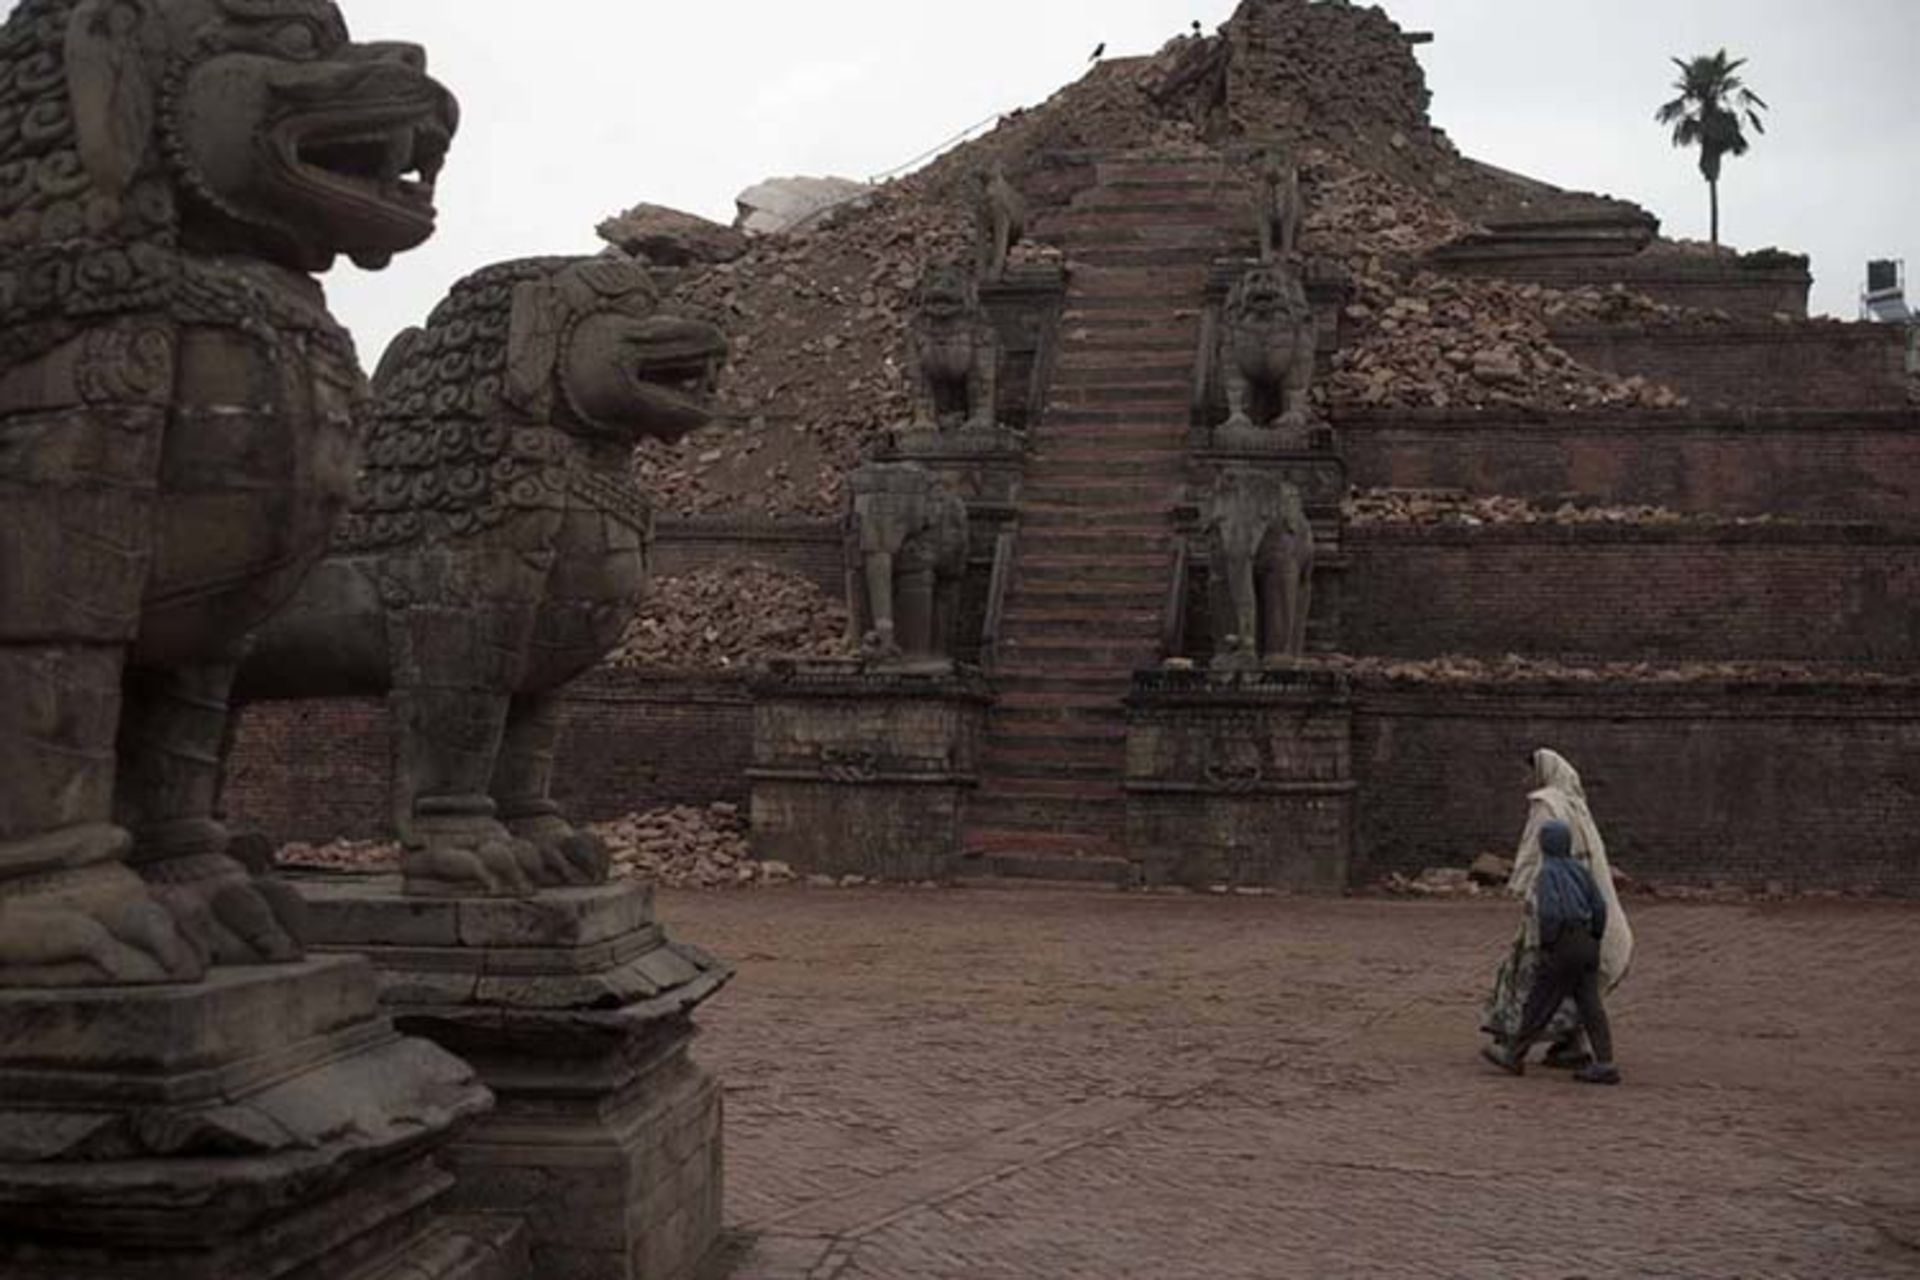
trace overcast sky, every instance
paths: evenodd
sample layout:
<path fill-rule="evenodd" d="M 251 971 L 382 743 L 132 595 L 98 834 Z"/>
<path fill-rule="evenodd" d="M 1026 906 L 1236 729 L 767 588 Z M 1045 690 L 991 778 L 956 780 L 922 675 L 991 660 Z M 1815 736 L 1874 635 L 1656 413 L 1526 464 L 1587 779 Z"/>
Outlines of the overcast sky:
<path fill-rule="evenodd" d="M 1210 30 L 1233 12 L 1233 0 L 817 0 L 343 0 L 357 37 L 415 39 L 463 103 L 464 123 L 441 188 L 442 230 L 435 242 L 375 276 L 342 267 L 328 283 L 370 366 L 395 329 L 420 320 L 454 278 L 481 264 L 527 253 L 593 251 L 600 217 L 643 199 L 729 221 L 736 192 L 766 175 L 803 173 L 866 177 L 891 168 L 988 116 L 1039 101 L 1079 74 L 1097 41 L 1114 54 L 1148 53 L 1198 19 Z M 1668 58 L 1726 48 L 1749 59 L 1748 83 L 1772 104 L 1767 134 L 1723 178 L 1723 238 L 1744 249 L 1777 245 L 1814 255 L 1816 309 L 1853 319 L 1867 257 L 1910 257 L 1920 265 L 1920 0 L 1392 0 L 1386 7 L 1405 28 L 1435 33 L 1421 52 L 1435 96 L 1434 118 L 1467 154 L 1564 185 L 1614 193 L 1650 207 L 1672 235 L 1705 238 L 1708 205 L 1693 153 L 1676 152 L 1652 117 L 1675 75 Z"/>

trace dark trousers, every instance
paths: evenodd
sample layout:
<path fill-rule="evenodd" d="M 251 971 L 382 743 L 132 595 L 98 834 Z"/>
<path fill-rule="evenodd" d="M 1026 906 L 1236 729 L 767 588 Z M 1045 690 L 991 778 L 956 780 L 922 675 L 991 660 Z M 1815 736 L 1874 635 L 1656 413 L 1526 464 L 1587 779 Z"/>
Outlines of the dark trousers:
<path fill-rule="evenodd" d="M 1599 969 L 1599 942 L 1584 927 L 1576 926 L 1564 930 L 1551 943 L 1543 947 L 1535 979 L 1526 1004 L 1521 1029 L 1509 1048 L 1517 1056 L 1523 1056 L 1531 1045 L 1541 1037 L 1566 999 L 1573 998 L 1597 1063 L 1612 1063 L 1613 1051 L 1610 1027 L 1600 992 Z"/>

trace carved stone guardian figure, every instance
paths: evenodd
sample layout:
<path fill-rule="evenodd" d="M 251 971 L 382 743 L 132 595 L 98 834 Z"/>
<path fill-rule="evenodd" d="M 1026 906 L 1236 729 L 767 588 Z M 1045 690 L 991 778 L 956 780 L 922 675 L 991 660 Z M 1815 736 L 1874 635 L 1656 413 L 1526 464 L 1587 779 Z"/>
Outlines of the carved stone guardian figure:
<path fill-rule="evenodd" d="M 1025 200 L 1007 178 L 1001 163 L 996 160 L 990 167 L 976 172 L 972 178 L 976 227 L 976 265 L 978 276 L 983 281 L 998 282 L 1005 277 L 1012 248 L 1025 237 L 1027 214 Z"/>
<path fill-rule="evenodd" d="M 1267 447 L 1302 447 L 1314 420 L 1310 397 L 1314 368 L 1316 336 L 1315 319 L 1298 271 L 1283 263 L 1251 267 L 1233 286 L 1224 308 L 1219 366 L 1229 416 L 1219 430 L 1222 445 L 1251 444 Z"/>
<path fill-rule="evenodd" d="M 208 964 L 297 957 L 289 897 L 252 882 L 226 854 L 226 832 L 210 818 L 230 682 L 247 634 L 281 605 L 321 554 L 350 488 L 363 377 L 312 276 L 342 255 L 371 268 L 424 241 L 434 229 L 433 187 L 455 125 L 455 107 L 414 46 L 350 43 L 338 10 L 323 0 L 21 0 L 0 42 L 0 394 L 0 876 L 0 985 L 155 982 L 197 978 Z"/>
<path fill-rule="evenodd" d="M 1297 487 L 1275 472 L 1236 466 L 1217 474 L 1203 513 L 1210 555 L 1210 581 L 1217 669 L 1256 667 L 1269 660 L 1299 656 L 1305 652 L 1314 556 L 1314 534 Z"/>
<path fill-rule="evenodd" d="M 711 324 L 666 314 L 645 265 L 617 256 L 535 259 L 492 266 L 459 282 L 425 325 L 397 337 L 376 378 L 378 406 L 364 474 L 331 554 L 260 640 L 240 679 L 245 698 L 382 695 L 389 699 L 395 744 L 393 795 L 408 892 L 427 895 L 524 894 L 542 886 L 601 883 L 608 872 L 604 848 L 566 821 L 550 797 L 559 691 L 613 648 L 646 587 L 650 512 L 627 476 L 631 448 L 643 437 L 674 439 L 703 424 L 727 342 Z"/>
<path fill-rule="evenodd" d="M 1287 261 L 1297 252 L 1304 213 L 1298 168 L 1284 152 L 1276 148 L 1263 154 L 1258 172 L 1256 200 L 1261 263 Z"/>
<path fill-rule="evenodd" d="M 968 533 L 966 505 L 922 465 L 907 463 L 867 463 L 853 474 L 846 530 L 848 595 L 851 635 L 870 658 L 891 662 L 938 665 L 951 663 L 959 593 L 967 567 Z"/>
<path fill-rule="evenodd" d="M 981 305 L 976 283 L 958 264 L 936 264 L 928 268 L 915 292 L 909 338 L 910 380 L 914 396 L 914 420 L 907 431 L 944 437 L 959 433 L 992 433 L 998 431 L 997 410 L 999 341 L 992 322 Z"/>

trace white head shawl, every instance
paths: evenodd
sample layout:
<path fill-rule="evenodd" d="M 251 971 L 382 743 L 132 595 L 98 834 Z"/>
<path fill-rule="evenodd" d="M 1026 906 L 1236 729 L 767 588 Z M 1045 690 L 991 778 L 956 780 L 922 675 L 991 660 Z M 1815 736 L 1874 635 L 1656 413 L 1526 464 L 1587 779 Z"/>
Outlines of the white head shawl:
<path fill-rule="evenodd" d="M 1613 881 L 1604 841 L 1589 809 L 1581 779 L 1572 764 L 1556 752 L 1542 748 L 1533 755 L 1536 789 L 1529 794 L 1529 815 L 1517 852 L 1509 889 L 1517 895 L 1528 896 L 1537 880 L 1543 856 L 1538 837 L 1542 825 L 1551 818 L 1566 822 L 1572 833 L 1571 856 L 1586 865 L 1607 904 L 1608 922 L 1601 943 L 1601 977 L 1609 991 L 1625 977 L 1632 960 L 1633 934 Z"/>

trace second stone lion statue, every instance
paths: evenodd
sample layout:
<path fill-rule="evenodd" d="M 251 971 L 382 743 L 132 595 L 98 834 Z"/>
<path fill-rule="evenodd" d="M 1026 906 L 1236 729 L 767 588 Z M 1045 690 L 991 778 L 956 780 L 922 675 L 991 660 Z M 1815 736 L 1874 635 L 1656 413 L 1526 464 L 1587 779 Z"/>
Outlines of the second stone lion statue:
<path fill-rule="evenodd" d="M 397 337 L 375 377 L 378 415 L 354 502 L 330 554 L 260 639 L 239 680 L 243 699 L 384 694 L 394 733 L 393 797 L 408 893 L 452 896 L 522 894 L 540 886 L 602 882 L 608 870 L 604 849 L 565 820 L 550 795 L 559 690 L 615 646 L 646 585 L 650 515 L 629 477 L 630 450 L 643 437 L 674 439 L 701 425 L 727 347 L 722 333 L 705 322 L 668 315 L 644 266 L 626 258 L 536 259 L 496 265 L 459 282 L 422 329 Z"/>
<path fill-rule="evenodd" d="M 1225 431 L 1303 430 L 1312 424 L 1310 397 L 1317 337 L 1313 313 L 1298 273 L 1285 264 L 1269 264 L 1250 268 L 1232 288 L 1225 307 L 1221 370 L 1228 412 Z"/>

